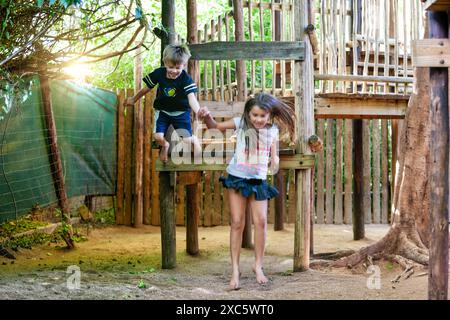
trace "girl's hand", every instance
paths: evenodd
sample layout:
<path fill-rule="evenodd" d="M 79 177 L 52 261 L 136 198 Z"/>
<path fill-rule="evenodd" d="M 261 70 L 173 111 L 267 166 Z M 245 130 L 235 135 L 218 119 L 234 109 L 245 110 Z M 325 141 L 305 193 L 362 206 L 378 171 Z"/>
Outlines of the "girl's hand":
<path fill-rule="evenodd" d="M 211 114 L 207 107 L 202 107 L 198 110 L 197 114 L 199 119 L 202 120 L 206 118 L 210 118 L 211 116 Z"/>

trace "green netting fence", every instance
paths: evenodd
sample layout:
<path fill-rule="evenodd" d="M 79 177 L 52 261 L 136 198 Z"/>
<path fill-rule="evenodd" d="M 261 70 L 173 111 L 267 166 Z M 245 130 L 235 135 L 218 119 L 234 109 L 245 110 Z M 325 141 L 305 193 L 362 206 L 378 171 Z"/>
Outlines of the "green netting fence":
<path fill-rule="evenodd" d="M 65 80 L 54 80 L 50 82 L 51 96 L 57 133 L 57 142 L 61 157 L 66 190 L 68 197 L 87 195 L 115 195 L 117 152 L 116 154 L 117 98 L 115 93 Z M 33 77 L 14 86 L 4 83 L 0 84 L 0 222 L 16 218 L 27 213 L 35 205 L 46 206 L 57 202 L 49 154 L 50 150 L 44 118 L 41 89 L 38 77 Z"/>

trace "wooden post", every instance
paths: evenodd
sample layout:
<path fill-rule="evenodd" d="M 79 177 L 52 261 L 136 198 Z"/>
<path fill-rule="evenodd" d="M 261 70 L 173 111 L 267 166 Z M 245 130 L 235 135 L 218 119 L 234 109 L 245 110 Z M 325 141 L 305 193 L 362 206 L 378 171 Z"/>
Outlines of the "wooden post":
<path fill-rule="evenodd" d="M 159 175 L 159 184 L 160 214 L 161 234 L 162 256 L 162 269 L 170 269 L 176 267 L 176 238 L 175 205 L 174 207 L 175 195 L 174 187 L 175 185 L 175 172 L 161 171 Z M 168 36 L 161 39 L 161 54 L 167 44 L 173 44 L 175 41 L 175 0 L 162 0 L 162 23 L 165 29 L 169 31 Z"/>
<path fill-rule="evenodd" d="M 152 90 L 150 93 L 145 96 L 144 107 L 144 150 L 143 185 L 144 190 L 143 209 L 143 222 L 146 226 L 151 224 L 151 211 L 153 202 L 158 202 L 158 199 L 152 198 L 152 185 L 156 187 L 156 182 L 152 178 L 152 132 L 153 130 L 152 107 L 156 93 L 156 90 Z"/>
<path fill-rule="evenodd" d="M 63 223 L 69 224 L 69 231 L 63 234 L 62 236 L 68 247 L 68 248 L 73 249 L 75 245 L 72 239 L 72 231 L 70 217 L 70 212 L 64 179 L 61 158 L 58 147 L 56 125 L 53 113 L 51 95 L 51 91 L 48 77 L 45 75 L 41 75 L 40 78 L 43 106 L 44 117 L 50 146 L 50 155 L 49 153 L 52 174 L 56 195 L 58 199 L 59 205 L 62 211 L 61 218 Z"/>
<path fill-rule="evenodd" d="M 194 183 L 186 186 L 187 207 L 186 222 L 186 250 L 188 254 L 193 255 L 197 255 L 199 252 L 198 233 L 198 229 L 200 209 L 200 200 L 199 196 L 201 193 L 201 183 Z M 195 174 L 201 175 L 201 172 L 195 172 Z M 200 181 L 201 177 L 198 178 Z"/>
<path fill-rule="evenodd" d="M 306 140 L 314 133 L 314 115 L 313 108 L 314 104 L 313 57 L 312 50 L 308 36 L 305 30 L 311 19 L 311 11 L 313 4 L 311 0 L 300 0 L 294 2 L 293 10 L 295 19 L 294 24 L 294 35 L 295 41 L 305 41 L 305 61 L 295 61 L 294 72 L 295 111 L 297 118 L 297 133 L 298 143 L 296 149 L 297 154 L 311 154 Z M 299 271 L 307 270 L 309 268 L 310 256 L 310 227 L 311 201 L 310 197 L 311 169 L 304 170 L 296 170 L 295 175 L 297 196 L 294 239 L 294 258 L 293 271 Z"/>
<path fill-rule="evenodd" d="M 233 0 L 233 13 L 235 24 L 235 41 L 244 41 L 244 28 L 243 5 L 243 0 Z M 237 101 L 244 101 L 247 95 L 246 88 L 246 78 L 245 61 L 237 60 L 236 65 L 237 96 Z M 245 221 L 245 225 L 243 234 L 242 248 L 253 248 L 252 239 L 252 224 L 251 213 L 249 208 L 247 205 Z"/>
<path fill-rule="evenodd" d="M 186 228 L 186 252 L 191 255 L 196 255 L 199 253 L 198 234 L 198 229 L 201 206 L 202 187 L 200 182 L 186 186 L 187 199 Z M 187 37 L 189 44 L 199 43 L 197 24 L 197 0 L 187 0 Z M 198 85 L 200 82 L 199 62 L 196 60 L 190 60 L 188 64 L 188 71 L 195 81 Z M 195 181 L 201 181 L 202 172 L 195 172 L 194 175 L 200 175 Z"/>
<path fill-rule="evenodd" d="M 429 258 L 428 297 L 429 300 L 447 300 L 448 292 L 448 265 L 449 261 L 448 242 L 449 231 L 448 227 L 449 183 L 449 121 L 448 100 L 449 96 L 448 77 L 449 69 L 432 67 L 430 70 L 430 86 L 431 90 L 430 101 L 431 128 L 430 151 L 432 165 L 430 167 L 430 188 L 431 192 L 430 197 L 430 224 L 431 228 Z M 447 12 L 429 12 L 429 22 L 430 38 L 448 38 L 449 21 Z"/>
<path fill-rule="evenodd" d="M 135 105 L 134 120 L 135 125 L 134 128 L 134 141 L 135 145 L 134 150 L 134 173 L 135 177 L 134 182 L 134 217 L 133 226 L 138 227 L 142 226 L 143 222 L 143 163 L 144 160 L 143 155 L 143 146 L 144 132 L 142 102 L 140 99 Z M 137 48 L 134 63 L 134 93 L 136 94 L 142 87 L 142 62 L 141 47 Z"/>
<path fill-rule="evenodd" d="M 278 190 L 279 194 L 275 199 L 275 215 L 274 230 L 279 231 L 284 229 L 284 221 L 286 214 L 286 185 L 285 181 L 286 174 L 286 170 L 280 170 L 275 176 L 275 183 Z"/>
<path fill-rule="evenodd" d="M 353 162 L 353 212 L 352 216 L 353 224 L 353 236 L 354 240 L 358 240 L 364 238 L 365 235 L 364 224 L 363 184 L 363 139 L 362 141 L 363 133 L 363 121 L 362 119 L 353 120 L 352 128 L 353 126 Z M 354 15 L 356 30 L 355 34 L 361 34 L 362 18 L 362 0 L 357 0 L 356 7 L 356 12 Z M 361 48 L 358 42 L 358 46 L 356 49 L 356 57 L 352 57 L 358 61 L 359 61 Z M 359 70 L 355 70 L 359 74 Z"/>

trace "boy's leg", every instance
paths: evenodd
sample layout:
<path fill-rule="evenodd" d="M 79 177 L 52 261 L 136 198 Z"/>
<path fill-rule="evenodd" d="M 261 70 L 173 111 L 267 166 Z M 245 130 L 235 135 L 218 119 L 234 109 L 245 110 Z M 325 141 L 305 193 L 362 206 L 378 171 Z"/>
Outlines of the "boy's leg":
<path fill-rule="evenodd" d="M 258 283 L 263 284 L 268 282 L 268 278 L 264 275 L 263 268 L 263 262 L 265 245 L 267 230 L 267 200 L 257 201 L 253 194 L 249 199 L 250 203 L 254 227 L 254 239 L 255 261 L 254 270 L 256 277 Z"/>
<path fill-rule="evenodd" d="M 170 124 L 170 119 L 164 114 L 165 113 L 160 111 L 158 117 L 156 121 L 156 127 L 154 136 L 155 140 L 161 147 L 160 156 L 160 160 L 165 164 L 168 160 L 168 152 L 170 145 L 168 141 L 164 138 L 165 133 L 167 130 Z"/>
<path fill-rule="evenodd" d="M 183 137 L 183 142 L 188 143 L 193 145 L 194 159 L 196 159 L 201 155 L 202 151 L 201 146 L 199 142 L 197 137 L 192 135 L 192 130 L 191 123 L 190 112 L 186 112 L 181 115 L 172 118 L 174 127 L 179 135 L 179 136 Z"/>
<path fill-rule="evenodd" d="M 229 288 L 233 290 L 239 289 L 239 282 L 240 274 L 239 265 L 240 251 L 242 243 L 242 238 L 243 232 L 245 225 L 245 211 L 247 200 L 247 198 L 243 197 L 239 192 L 233 189 L 229 188 L 228 192 L 230 208 L 230 249 L 232 268 L 232 276 L 229 284 Z"/>

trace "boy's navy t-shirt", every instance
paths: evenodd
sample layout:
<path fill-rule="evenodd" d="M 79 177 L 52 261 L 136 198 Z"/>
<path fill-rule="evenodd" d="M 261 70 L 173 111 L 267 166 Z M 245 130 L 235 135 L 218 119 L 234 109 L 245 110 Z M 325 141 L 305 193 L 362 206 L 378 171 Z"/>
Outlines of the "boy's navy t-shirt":
<path fill-rule="evenodd" d="M 176 79 L 168 79 L 166 76 L 166 67 L 160 67 L 143 78 L 144 83 L 151 89 L 158 85 L 157 95 L 154 104 L 154 108 L 158 110 L 162 110 L 170 112 L 179 111 L 189 111 L 190 108 L 187 96 L 189 93 L 198 92 L 197 86 L 187 72 L 184 69 Z"/>

